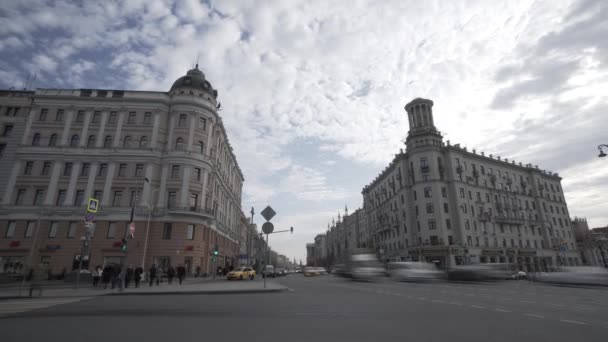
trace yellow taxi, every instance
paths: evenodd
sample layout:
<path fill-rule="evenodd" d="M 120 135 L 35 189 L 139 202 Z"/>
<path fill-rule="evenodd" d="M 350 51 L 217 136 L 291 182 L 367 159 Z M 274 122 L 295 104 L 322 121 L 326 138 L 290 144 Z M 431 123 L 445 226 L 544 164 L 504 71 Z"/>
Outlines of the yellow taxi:
<path fill-rule="evenodd" d="M 241 280 L 246 279 L 248 278 L 252 280 L 255 278 L 256 272 L 250 267 L 240 267 L 228 273 L 227 278 L 229 280 Z"/>

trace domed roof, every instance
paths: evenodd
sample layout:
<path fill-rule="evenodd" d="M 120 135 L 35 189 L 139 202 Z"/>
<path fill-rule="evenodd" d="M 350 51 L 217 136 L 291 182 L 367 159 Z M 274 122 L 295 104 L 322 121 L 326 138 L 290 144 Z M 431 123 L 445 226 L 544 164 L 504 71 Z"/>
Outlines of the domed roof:
<path fill-rule="evenodd" d="M 217 98 L 217 90 L 213 89 L 212 85 L 205 79 L 205 75 L 202 71 L 198 69 L 198 64 L 196 64 L 195 68 L 188 71 L 186 75 L 179 78 L 175 81 L 171 87 L 170 92 L 181 88 L 198 90 L 202 90 L 207 93 L 211 95 L 215 98 Z"/>

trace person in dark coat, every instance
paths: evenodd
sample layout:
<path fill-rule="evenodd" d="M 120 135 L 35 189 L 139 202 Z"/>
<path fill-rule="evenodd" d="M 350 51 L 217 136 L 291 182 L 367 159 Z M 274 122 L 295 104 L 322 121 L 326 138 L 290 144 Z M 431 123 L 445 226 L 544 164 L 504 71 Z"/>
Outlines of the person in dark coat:
<path fill-rule="evenodd" d="M 103 269 L 102 276 L 102 281 L 104 285 L 104 289 L 107 289 L 109 283 L 112 276 L 113 271 L 111 266 L 107 266 Z"/>
<path fill-rule="evenodd" d="M 121 281 L 120 277 L 121 271 L 121 267 L 117 265 L 116 264 L 113 268 L 112 273 L 112 280 L 111 278 L 112 284 L 112 289 L 113 289 L 118 286 L 120 286 L 120 281 Z"/>
<path fill-rule="evenodd" d="M 149 286 L 152 286 L 154 281 L 156 280 L 156 284 L 159 285 L 159 281 L 157 277 L 157 269 L 155 264 L 153 264 L 149 271 L 149 278 L 150 278 L 149 282 Z"/>
<path fill-rule="evenodd" d="M 173 266 L 169 266 L 167 273 L 168 280 L 168 284 L 172 284 L 172 281 L 175 276 L 175 268 L 174 270 Z"/>
<path fill-rule="evenodd" d="M 184 266 L 180 265 L 177 269 L 177 275 L 179 282 L 180 286 L 181 285 L 184 278 L 185 278 L 186 270 Z"/>
<path fill-rule="evenodd" d="M 135 287 L 138 288 L 139 286 L 140 280 L 141 282 L 141 277 L 143 273 L 143 271 L 142 267 L 137 267 L 135 271 L 134 278 L 135 283 Z"/>
<path fill-rule="evenodd" d="M 130 283 L 134 276 L 134 271 L 131 265 L 127 269 L 125 276 L 125 288 L 128 288 Z"/>

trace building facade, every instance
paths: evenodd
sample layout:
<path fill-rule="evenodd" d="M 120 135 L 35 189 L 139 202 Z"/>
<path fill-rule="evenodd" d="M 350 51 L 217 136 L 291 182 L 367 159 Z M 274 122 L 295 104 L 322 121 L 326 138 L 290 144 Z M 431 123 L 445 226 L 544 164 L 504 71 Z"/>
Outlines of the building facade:
<path fill-rule="evenodd" d="M 432 109 L 433 101 L 417 98 L 405 106 L 410 126 L 406 141 L 406 150 L 397 154 L 389 165 L 363 190 L 364 208 L 372 246 L 383 260 L 424 260 L 434 262 L 441 266 L 475 263 L 512 263 L 525 270 L 547 270 L 560 265 L 579 265 L 580 260 L 559 175 L 542 170 L 530 164 L 525 165 L 465 148 L 445 142 L 435 126 Z"/>
<path fill-rule="evenodd" d="M 581 255 L 582 264 L 588 266 L 593 266 L 608 267 L 608 227 L 589 229 L 589 227 L 586 219 L 576 217 L 572 222 L 576 238 L 576 242 Z"/>
<path fill-rule="evenodd" d="M 218 110 L 217 93 L 197 66 L 175 81 L 168 92 L 87 89 L 38 89 L 34 92 L 4 92 L 0 98 L 2 133 L 0 140 L 0 225 L 4 230 L 0 244 L 1 272 L 23 271 L 30 265 L 46 265 L 53 273 L 72 270 L 80 255 L 84 230 L 85 206 L 89 198 L 99 199 L 99 210 L 92 219 L 95 223 L 90 252 L 83 259 L 87 268 L 119 262 L 124 255 L 120 248 L 120 241 L 125 235 L 132 207 L 134 211 L 135 234 L 128 244 L 128 264 L 147 268 L 154 263 L 165 269 L 169 265 L 184 265 L 189 272 L 199 269 L 208 273 L 215 267 L 233 265 L 241 251 L 243 216 L 241 209 L 243 176 L 231 147 Z M 210 252 L 218 246 L 220 257 L 210 258 Z"/>

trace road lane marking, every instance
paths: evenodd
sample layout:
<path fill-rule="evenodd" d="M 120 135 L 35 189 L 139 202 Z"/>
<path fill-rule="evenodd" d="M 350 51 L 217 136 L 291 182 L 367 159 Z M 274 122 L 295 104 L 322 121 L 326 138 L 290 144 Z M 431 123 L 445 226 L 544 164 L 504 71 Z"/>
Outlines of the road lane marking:
<path fill-rule="evenodd" d="M 487 307 L 475 305 L 471 305 L 471 307 L 479 309 L 484 309 Z"/>
<path fill-rule="evenodd" d="M 467 296 L 474 296 L 474 294 L 467 294 L 469 293 L 465 294 Z"/>
<path fill-rule="evenodd" d="M 528 316 L 542 319 L 545 317 L 541 315 L 539 315 L 526 313 L 526 314 L 523 315 Z"/>
<path fill-rule="evenodd" d="M 428 298 L 424 297 L 418 297 L 418 299 L 422 300 L 426 300 Z"/>
<path fill-rule="evenodd" d="M 587 325 L 587 323 L 578 321 L 570 320 L 561 319 L 560 321 L 562 322 L 576 324 L 583 325 Z"/>
<path fill-rule="evenodd" d="M 494 311 L 503 312 L 513 312 L 509 310 L 499 309 L 497 308 L 493 310 L 496 310 Z"/>
<path fill-rule="evenodd" d="M 438 303 L 446 303 L 442 300 L 438 300 L 434 299 L 436 300 L 431 300 L 431 302 Z"/>
<path fill-rule="evenodd" d="M 532 303 L 533 304 L 537 302 L 533 301 L 519 301 L 522 303 Z"/>
<path fill-rule="evenodd" d="M 464 305 L 463 304 L 456 302 L 449 302 L 449 304 L 460 306 Z"/>

